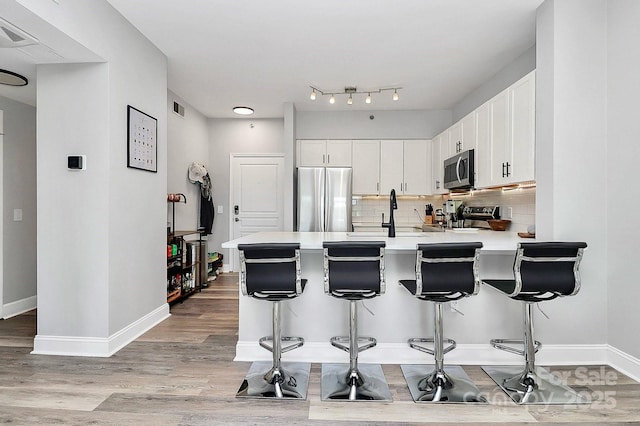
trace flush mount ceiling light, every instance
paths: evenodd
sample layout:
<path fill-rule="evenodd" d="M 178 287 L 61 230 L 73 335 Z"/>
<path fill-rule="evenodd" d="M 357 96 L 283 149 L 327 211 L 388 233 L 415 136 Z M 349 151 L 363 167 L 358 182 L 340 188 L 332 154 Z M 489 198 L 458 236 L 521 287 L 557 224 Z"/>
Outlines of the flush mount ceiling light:
<path fill-rule="evenodd" d="M 255 112 L 254 111 L 252 108 L 244 106 L 237 106 L 233 108 L 233 112 L 240 115 L 251 115 Z"/>
<path fill-rule="evenodd" d="M 393 91 L 392 100 L 397 102 L 399 99 L 398 89 L 399 91 L 403 87 L 389 87 L 374 89 L 369 89 L 360 91 L 355 87 L 345 87 L 343 91 L 323 91 L 313 86 L 309 86 L 312 90 L 310 96 L 310 100 L 315 101 L 318 94 L 324 96 L 330 96 L 329 103 L 334 104 L 336 100 L 336 95 L 347 95 L 347 105 L 353 105 L 353 95 L 362 94 L 366 94 L 365 103 L 370 105 L 372 102 L 372 93 L 381 93 L 384 91 Z"/>
<path fill-rule="evenodd" d="M 28 79 L 21 75 L 4 69 L 0 69 L 0 84 L 12 86 L 26 86 L 28 83 Z"/>

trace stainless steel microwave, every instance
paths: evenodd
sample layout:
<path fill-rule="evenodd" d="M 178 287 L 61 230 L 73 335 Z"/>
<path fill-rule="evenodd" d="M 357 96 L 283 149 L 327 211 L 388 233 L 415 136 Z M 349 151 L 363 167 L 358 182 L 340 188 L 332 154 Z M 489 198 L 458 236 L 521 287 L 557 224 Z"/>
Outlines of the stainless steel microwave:
<path fill-rule="evenodd" d="M 474 150 L 467 150 L 445 160 L 444 163 L 444 189 L 465 189 L 472 188 L 474 184 Z"/>

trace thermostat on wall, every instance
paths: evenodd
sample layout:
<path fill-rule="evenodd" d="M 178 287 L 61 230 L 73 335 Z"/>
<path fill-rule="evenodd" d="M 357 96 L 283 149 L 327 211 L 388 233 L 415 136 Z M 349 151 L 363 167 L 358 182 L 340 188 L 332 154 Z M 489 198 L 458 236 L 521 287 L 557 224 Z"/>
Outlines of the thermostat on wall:
<path fill-rule="evenodd" d="M 68 169 L 71 170 L 86 170 L 86 155 L 70 155 L 72 156 L 68 156 Z"/>

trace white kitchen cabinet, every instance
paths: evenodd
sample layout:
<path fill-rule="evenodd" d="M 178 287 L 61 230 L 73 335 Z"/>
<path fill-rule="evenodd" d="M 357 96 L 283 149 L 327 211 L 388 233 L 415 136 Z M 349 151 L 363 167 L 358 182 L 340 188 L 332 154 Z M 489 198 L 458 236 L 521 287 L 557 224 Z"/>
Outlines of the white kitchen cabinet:
<path fill-rule="evenodd" d="M 390 193 L 391 189 L 395 189 L 397 195 L 424 195 L 430 193 L 430 168 L 431 164 L 429 156 L 430 152 L 428 140 L 382 140 L 380 147 L 380 194 Z"/>
<path fill-rule="evenodd" d="M 430 150 L 430 145 L 428 140 L 404 140 L 403 162 L 404 166 L 404 185 L 401 192 L 405 195 L 423 195 L 429 193 L 430 183 L 430 160 L 429 156 Z"/>
<path fill-rule="evenodd" d="M 380 194 L 389 194 L 391 189 L 395 189 L 397 195 L 403 194 L 402 189 L 404 182 L 404 149 L 402 140 L 382 140 L 380 147 Z"/>
<path fill-rule="evenodd" d="M 476 110 L 477 134 L 477 145 L 474 157 L 474 185 L 477 189 L 491 186 L 491 173 L 492 167 L 490 131 L 490 114 L 489 101 L 481 106 Z"/>
<path fill-rule="evenodd" d="M 509 178 L 511 183 L 530 181 L 535 180 L 535 72 L 532 72 L 517 82 L 509 88 L 510 114 L 510 146 L 511 152 L 508 158 L 510 162 L 509 173 Z"/>
<path fill-rule="evenodd" d="M 298 166 L 341 167 L 350 167 L 352 163 L 351 153 L 352 149 L 352 140 L 298 140 Z"/>
<path fill-rule="evenodd" d="M 476 148 L 476 124 L 475 111 L 473 111 L 448 129 L 449 135 L 449 157 L 464 151 Z"/>
<path fill-rule="evenodd" d="M 501 186 L 534 180 L 535 148 L 535 72 L 532 72 L 478 108 L 477 115 L 476 183 L 474 187 L 479 188 Z"/>
<path fill-rule="evenodd" d="M 380 140 L 354 140 L 352 143 L 352 166 L 353 170 L 352 179 L 352 192 L 356 195 L 368 195 L 379 194 L 380 174 Z"/>
<path fill-rule="evenodd" d="M 432 139 L 432 144 L 431 161 L 431 176 L 432 174 L 431 194 L 445 194 L 449 192 L 448 190 L 444 188 L 444 173 L 443 166 L 444 160 L 450 157 L 449 152 L 450 145 L 449 130 L 446 130 Z"/>

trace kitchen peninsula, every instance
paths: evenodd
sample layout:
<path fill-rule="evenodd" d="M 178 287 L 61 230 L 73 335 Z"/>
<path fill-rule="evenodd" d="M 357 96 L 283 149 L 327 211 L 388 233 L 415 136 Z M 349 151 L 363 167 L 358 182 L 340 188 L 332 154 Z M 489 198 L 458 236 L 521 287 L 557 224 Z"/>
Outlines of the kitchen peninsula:
<path fill-rule="evenodd" d="M 514 252 L 520 239 L 516 233 L 485 230 L 471 231 L 449 231 L 443 232 L 398 232 L 396 238 L 387 238 L 386 233 L 330 232 L 270 232 L 256 233 L 223 243 L 222 248 L 235 249 L 238 244 L 295 242 L 300 244 L 302 277 L 308 280 L 303 295 L 283 304 L 283 335 L 302 336 L 305 340 L 304 346 L 283 356 L 283 360 L 313 362 L 343 362 L 344 354 L 329 344 L 331 336 L 348 335 L 347 325 L 348 309 L 344 303 L 324 293 L 322 241 L 373 240 L 386 241 L 385 262 L 386 292 L 382 296 L 364 302 L 365 309 L 360 310 L 359 335 L 376 337 L 378 346 L 358 355 L 362 362 L 375 362 L 391 364 L 408 362 L 425 363 L 432 361 L 430 357 L 407 346 L 407 339 L 414 337 L 427 337 L 432 329 L 432 308 L 409 294 L 397 283 L 401 279 L 412 279 L 415 275 L 415 250 L 418 243 L 480 241 L 484 244 L 480 254 L 479 269 L 481 278 L 505 278 L 511 275 Z M 453 363 L 471 364 L 500 362 L 517 364 L 521 362 L 518 356 L 493 349 L 488 343 L 491 338 L 511 336 L 516 337 L 521 334 L 521 307 L 483 284 L 478 295 L 458 301 L 456 309 L 464 314 L 447 309 L 445 335 L 457 341 L 459 347 L 446 356 Z M 235 361 L 270 360 L 271 354 L 258 346 L 258 338 L 271 334 L 270 305 L 241 295 L 239 299 L 239 330 Z"/>

